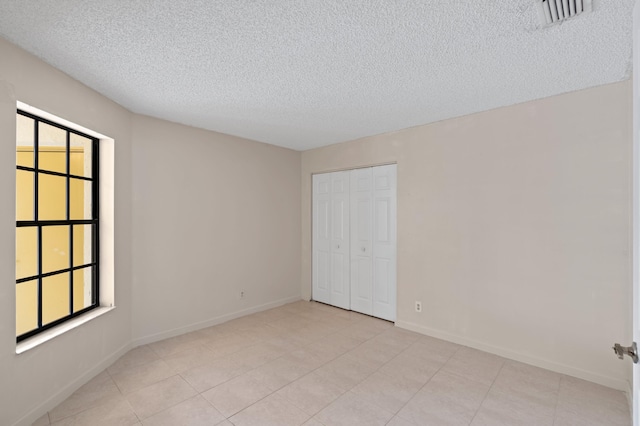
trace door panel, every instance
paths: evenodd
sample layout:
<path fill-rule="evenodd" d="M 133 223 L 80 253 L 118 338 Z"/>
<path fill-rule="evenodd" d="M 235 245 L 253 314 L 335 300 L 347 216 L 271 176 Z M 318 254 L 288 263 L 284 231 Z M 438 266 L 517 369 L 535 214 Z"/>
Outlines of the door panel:
<path fill-rule="evenodd" d="M 330 174 L 332 191 L 330 195 L 331 201 L 331 216 L 332 220 L 331 227 L 332 279 L 330 291 L 330 304 L 346 309 L 350 309 L 350 271 L 349 250 L 350 246 L 349 187 L 349 171 L 345 172 L 334 172 Z"/>
<path fill-rule="evenodd" d="M 373 233 L 374 276 L 373 301 L 373 316 L 393 321 L 396 319 L 396 247 L 397 241 L 396 218 L 396 190 L 397 170 L 396 165 L 386 165 L 372 168 L 375 185 L 373 193 L 374 202 Z"/>
<path fill-rule="evenodd" d="M 325 303 L 330 303 L 330 289 L 331 267 L 330 246 L 331 248 L 330 231 L 331 220 L 330 211 L 330 176 L 324 175 L 313 175 L 312 226 L 313 249 L 312 264 L 312 299 Z"/>
<path fill-rule="evenodd" d="M 351 170 L 351 261 L 352 265 L 351 282 L 351 309 L 371 316 L 373 312 L 372 297 L 373 284 L 372 248 L 372 175 L 371 168 Z"/>

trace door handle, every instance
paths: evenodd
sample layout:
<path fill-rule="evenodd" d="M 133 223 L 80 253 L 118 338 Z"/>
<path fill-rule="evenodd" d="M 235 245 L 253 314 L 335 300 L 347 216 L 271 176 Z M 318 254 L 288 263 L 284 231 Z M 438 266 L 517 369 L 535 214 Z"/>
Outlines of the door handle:
<path fill-rule="evenodd" d="M 634 363 L 638 363 L 639 360 L 637 346 L 636 342 L 633 342 L 631 347 L 624 347 L 617 343 L 614 344 L 613 349 L 618 358 L 622 360 L 624 357 L 624 355 L 628 355 L 632 359 Z"/>

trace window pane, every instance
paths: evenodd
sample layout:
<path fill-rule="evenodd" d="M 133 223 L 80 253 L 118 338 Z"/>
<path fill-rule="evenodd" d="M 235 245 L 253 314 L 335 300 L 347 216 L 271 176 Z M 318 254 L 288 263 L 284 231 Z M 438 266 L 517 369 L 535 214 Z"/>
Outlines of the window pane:
<path fill-rule="evenodd" d="M 35 329 L 37 328 L 37 280 L 24 282 L 16 285 L 16 335 L 20 335 Z"/>
<path fill-rule="evenodd" d="M 63 173 L 67 173 L 66 160 L 66 136 L 67 132 L 56 127 L 40 122 L 39 125 L 39 132 L 38 165 L 39 169 L 59 172 Z"/>
<path fill-rule="evenodd" d="M 16 132 L 16 137 L 17 165 L 28 167 L 34 167 L 33 155 L 34 139 L 34 120 L 30 118 L 21 115 L 17 115 Z"/>
<path fill-rule="evenodd" d="M 92 262 L 92 225 L 74 225 L 73 246 L 73 266 L 81 266 Z"/>
<path fill-rule="evenodd" d="M 65 273 L 43 278 L 42 293 L 42 304 L 43 325 L 47 324 L 61 318 L 69 315 L 70 293 L 70 273 Z"/>
<path fill-rule="evenodd" d="M 70 141 L 71 148 L 70 161 L 70 173 L 77 176 L 92 177 L 92 172 L 91 168 L 92 162 L 92 140 L 82 136 L 72 133 L 71 132 Z"/>
<path fill-rule="evenodd" d="M 46 273 L 68 268 L 70 267 L 69 246 L 69 226 L 46 226 L 42 228 L 42 263 L 43 273 Z"/>
<path fill-rule="evenodd" d="M 88 267 L 82 269 L 73 271 L 74 283 L 74 313 L 92 305 L 93 301 L 92 286 L 92 275 L 93 267 Z"/>
<path fill-rule="evenodd" d="M 39 173 L 38 216 L 38 220 L 66 220 L 66 179 L 67 178 Z"/>
<path fill-rule="evenodd" d="M 19 279 L 34 276 L 38 274 L 37 265 L 37 227 L 18 227 L 16 230 L 16 279 Z"/>
<path fill-rule="evenodd" d="M 70 188 L 71 196 L 70 201 L 71 219 L 92 219 L 92 183 L 93 182 L 79 179 L 71 178 L 70 183 Z"/>
<path fill-rule="evenodd" d="M 21 221 L 34 220 L 34 172 L 18 170 L 16 172 L 16 220 Z"/>

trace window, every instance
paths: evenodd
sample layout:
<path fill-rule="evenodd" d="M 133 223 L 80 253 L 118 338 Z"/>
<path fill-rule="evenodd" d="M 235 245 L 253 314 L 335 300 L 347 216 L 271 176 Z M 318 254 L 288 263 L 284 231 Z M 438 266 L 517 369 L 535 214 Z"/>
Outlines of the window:
<path fill-rule="evenodd" d="M 99 158 L 98 139 L 73 129 L 26 112 L 17 110 L 16 178 L 16 337 L 19 342 L 99 306 L 100 302 L 99 282 Z"/>

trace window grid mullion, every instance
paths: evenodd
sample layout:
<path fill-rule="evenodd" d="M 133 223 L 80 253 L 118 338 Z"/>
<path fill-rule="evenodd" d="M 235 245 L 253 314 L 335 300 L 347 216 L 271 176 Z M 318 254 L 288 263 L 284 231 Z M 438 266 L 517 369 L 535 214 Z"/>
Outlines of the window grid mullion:
<path fill-rule="evenodd" d="M 19 110 L 18 115 L 24 115 L 33 119 L 34 132 L 33 141 L 33 168 L 17 165 L 17 169 L 31 172 L 33 176 L 33 221 L 16 221 L 17 227 L 36 227 L 37 239 L 37 247 L 36 251 L 37 261 L 37 275 L 16 279 L 16 284 L 33 280 L 37 280 L 37 328 L 17 336 L 18 342 L 28 338 L 99 306 L 98 261 L 99 257 L 98 192 L 99 160 L 98 139 L 34 115 Z M 39 132 L 40 128 L 39 123 L 49 124 L 66 131 L 66 174 L 49 170 L 40 170 Z M 39 201 L 40 183 L 39 177 L 41 173 L 63 177 L 66 181 L 65 207 L 66 211 L 66 220 L 54 220 L 40 221 L 40 205 Z M 43 230 L 44 226 L 69 226 L 69 268 L 50 272 L 43 274 Z M 69 314 L 43 326 L 43 280 L 48 277 L 65 273 L 69 273 Z M 71 175 L 71 134 L 76 134 L 90 140 L 92 149 L 90 158 L 93 177 Z M 90 180 L 92 191 L 91 199 L 92 205 L 91 210 L 92 218 L 72 220 L 71 203 L 71 179 L 77 179 L 85 182 Z M 74 266 L 74 231 L 75 225 L 91 225 L 91 234 L 92 238 L 91 251 L 92 258 L 90 263 Z M 81 308 L 78 312 L 74 312 L 74 270 L 85 270 L 91 268 L 91 277 L 92 302 L 90 306 Z"/>
<path fill-rule="evenodd" d="M 42 328 L 42 301 L 43 279 L 41 275 L 42 273 L 42 227 L 37 225 L 37 270 L 38 274 L 37 285 L 37 324 L 38 328 Z M 39 121 L 34 119 L 34 170 L 34 198 L 33 202 L 34 206 L 34 221 L 37 223 L 39 219 L 39 176 L 38 172 L 39 166 Z"/>
<path fill-rule="evenodd" d="M 100 206 L 99 202 L 100 198 L 99 188 L 100 164 L 99 148 L 97 139 L 93 139 L 92 148 L 92 177 L 94 178 L 92 182 L 92 218 L 96 222 L 91 226 L 92 240 L 92 262 L 96 263 L 93 268 L 92 281 L 92 302 L 99 306 L 100 303 L 99 271 L 100 265 L 99 259 L 100 253 L 100 247 L 99 216 Z"/>
<path fill-rule="evenodd" d="M 66 154 L 65 152 L 66 161 L 66 220 L 71 221 L 71 201 L 70 184 L 71 162 L 71 144 L 70 139 L 71 135 L 68 130 L 66 133 Z M 69 267 L 73 268 L 73 261 L 74 245 L 73 230 L 74 226 L 70 223 L 69 228 Z M 69 314 L 73 313 L 74 300 L 73 283 L 73 272 L 69 272 Z"/>

